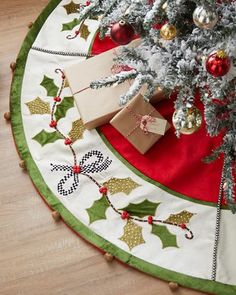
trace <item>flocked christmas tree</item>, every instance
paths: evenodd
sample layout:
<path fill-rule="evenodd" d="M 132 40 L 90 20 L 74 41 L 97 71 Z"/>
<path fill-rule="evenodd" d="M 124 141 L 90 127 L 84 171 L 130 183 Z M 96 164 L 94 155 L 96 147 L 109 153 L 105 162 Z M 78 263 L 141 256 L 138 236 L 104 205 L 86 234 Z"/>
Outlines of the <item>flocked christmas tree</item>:
<path fill-rule="evenodd" d="M 224 131 L 223 143 L 208 157 L 209 161 L 216 159 L 220 154 L 224 153 L 223 181 L 224 195 L 228 205 L 235 214 L 236 204 L 234 192 L 234 168 L 236 157 L 236 74 L 236 2 L 232 1 L 198 0 L 93 0 L 85 5 L 78 16 L 81 21 L 88 17 L 97 15 L 100 19 L 100 37 L 103 38 L 107 33 L 117 43 L 121 45 L 128 44 L 133 38 L 135 34 L 141 37 L 141 43 L 138 47 L 131 49 L 125 48 L 121 55 L 117 57 L 116 62 L 126 66 L 126 70 L 112 76 L 91 83 L 91 88 L 108 87 L 116 83 L 122 83 L 128 79 L 135 79 L 129 90 L 121 98 L 121 104 L 124 104 L 138 93 L 145 83 L 148 87 L 143 99 L 148 100 L 159 86 L 169 94 L 177 92 L 173 122 L 178 137 L 181 133 L 193 133 L 201 124 L 202 119 L 201 114 L 194 105 L 196 94 L 200 92 L 201 100 L 204 106 L 204 113 L 208 135 L 215 136 Z"/>

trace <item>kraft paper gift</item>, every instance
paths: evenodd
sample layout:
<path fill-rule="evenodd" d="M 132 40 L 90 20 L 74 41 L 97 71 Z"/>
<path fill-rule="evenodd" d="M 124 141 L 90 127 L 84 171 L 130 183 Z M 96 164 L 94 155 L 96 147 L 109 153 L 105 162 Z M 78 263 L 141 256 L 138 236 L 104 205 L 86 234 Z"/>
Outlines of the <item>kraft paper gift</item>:
<path fill-rule="evenodd" d="M 103 78 L 110 76 L 114 73 L 114 63 L 113 59 L 115 58 L 122 47 L 121 46 L 84 61 L 65 68 L 65 74 L 68 81 L 84 124 L 87 129 L 92 129 L 109 122 L 109 121 L 118 111 L 122 109 L 120 105 L 120 96 L 128 91 L 131 81 L 127 81 L 113 87 L 105 87 L 98 89 L 92 89 L 89 87 L 91 82 Z M 141 41 L 135 40 L 129 44 L 129 47 L 134 47 Z"/>
<path fill-rule="evenodd" d="M 170 127 L 170 125 L 152 105 L 144 100 L 141 94 L 139 94 L 128 103 L 120 112 L 116 114 L 110 122 L 112 126 L 118 130 L 140 153 L 145 154 L 165 133 Z"/>

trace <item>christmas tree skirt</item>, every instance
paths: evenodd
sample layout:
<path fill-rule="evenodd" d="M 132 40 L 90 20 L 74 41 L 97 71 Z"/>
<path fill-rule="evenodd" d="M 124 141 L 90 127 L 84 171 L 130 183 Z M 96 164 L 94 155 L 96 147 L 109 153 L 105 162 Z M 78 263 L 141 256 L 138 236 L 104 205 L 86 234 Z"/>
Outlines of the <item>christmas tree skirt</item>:
<path fill-rule="evenodd" d="M 236 256 L 234 248 L 236 241 L 236 217 L 226 208 L 217 206 L 222 166 L 221 158 L 211 164 L 205 164 L 201 161 L 220 142 L 221 138 L 208 138 L 203 127 L 195 134 L 177 139 L 172 129 L 148 151 L 146 155 L 141 155 L 109 124 L 92 131 L 85 130 L 63 72 L 64 67 L 114 47 L 113 43 L 107 38 L 101 42 L 97 36 L 98 23 L 97 19 L 88 19 L 80 26 L 76 20 L 79 2 L 52 0 L 34 24 L 24 42 L 18 57 L 11 90 L 11 113 L 13 133 L 20 156 L 25 161 L 29 175 L 40 194 L 52 209 L 58 211 L 66 223 L 79 235 L 100 249 L 113 255 L 118 259 L 142 271 L 165 280 L 176 282 L 187 287 L 215 294 L 236 294 Z M 173 101 L 161 101 L 157 107 L 158 111 L 170 122 L 173 111 Z"/>

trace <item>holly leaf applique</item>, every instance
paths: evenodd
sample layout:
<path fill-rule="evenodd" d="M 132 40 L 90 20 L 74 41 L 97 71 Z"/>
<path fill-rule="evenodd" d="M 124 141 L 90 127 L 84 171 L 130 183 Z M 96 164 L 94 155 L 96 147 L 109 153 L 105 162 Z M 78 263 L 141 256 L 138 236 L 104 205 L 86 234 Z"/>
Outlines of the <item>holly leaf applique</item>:
<path fill-rule="evenodd" d="M 45 88 L 47 92 L 47 96 L 50 96 L 55 97 L 57 94 L 59 89 L 54 82 L 54 80 L 50 78 L 45 75 L 44 76 L 43 80 L 40 85 L 44 87 Z"/>
<path fill-rule="evenodd" d="M 142 218 L 149 215 L 154 216 L 157 208 L 160 204 L 161 203 L 153 203 L 146 199 L 143 202 L 135 204 L 131 203 L 127 206 L 119 210 L 126 211 L 131 215 L 137 216 L 141 218 Z"/>
<path fill-rule="evenodd" d="M 136 188 L 140 186 L 139 184 L 134 181 L 129 177 L 127 178 L 112 178 L 103 184 L 106 186 L 108 190 L 111 195 L 121 192 L 126 193 L 124 194 L 128 195 Z"/>
<path fill-rule="evenodd" d="M 130 220 L 129 219 L 124 227 L 124 232 L 121 238 L 119 238 L 119 239 L 127 244 L 130 250 L 131 250 L 135 247 L 144 243 L 145 243 L 145 240 L 143 239 L 142 232 L 142 227 Z"/>
<path fill-rule="evenodd" d="M 66 112 L 71 108 L 74 107 L 74 98 L 72 97 L 64 97 L 60 104 L 58 104 L 54 115 L 55 115 L 56 121 L 59 121 L 60 119 L 65 117 L 66 116 Z"/>
<path fill-rule="evenodd" d="M 89 216 L 89 220 L 90 224 L 98 220 L 106 219 L 106 211 L 109 207 L 110 206 L 108 202 L 105 197 L 103 197 L 98 200 L 96 200 L 90 208 L 86 209 L 87 212 Z"/>
<path fill-rule="evenodd" d="M 26 103 L 27 107 L 28 107 L 31 114 L 39 114 L 43 115 L 44 114 L 50 114 L 50 103 L 44 102 L 41 98 L 37 97 L 37 98 L 31 101 Z"/>
<path fill-rule="evenodd" d="M 88 26 L 84 24 L 82 24 L 80 28 L 80 37 L 84 39 L 86 41 L 89 35 L 90 35 L 90 31 L 88 30 Z"/>
<path fill-rule="evenodd" d="M 62 25 L 62 30 L 60 31 L 70 31 L 78 25 L 80 24 L 79 20 L 76 18 L 75 18 L 70 22 L 66 23 Z"/>
<path fill-rule="evenodd" d="M 43 130 L 40 132 L 31 139 L 38 141 L 37 142 L 42 146 L 43 146 L 47 144 L 55 142 L 56 140 L 63 139 L 63 137 L 57 132 L 56 131 L 52 132 L 48 132 L 44 130 Z"/>
<path fill-rule="evenodd" d="M 72 128 L 68 135 L 69 135 L 69 137 L 72 141 L 73 142 L 74 142 L 79 139 L 82 139 L 83 138 L 83 134 L 85 130 L 85 128 L 81 119 L 77 120 L 73 122 L 72 123 Z"/>
<path fill-rule="evenodd" d="M 74 13 L 78 13 L 80 8 L 80 4 L 77 4 L 72 1 L 70 3 L 63 6 L 65 9 L 68 15 Z"/>
<path fill-rule="evenodd" d="M 190 221 L 190 220 L 195 214 L 185 210 L 184 210 L 179 213 L 175 214 L 170 214 L 170 215 L 165 221 L 167 222 L 174 223 L 179 225 L 183 223 L 183 224 L 191 222 Z"/>
<path fill-rule="evenodd" d="M 178 247 L 177 242 L 176 235 L 172 234 L 165 225 L 152 224 L 152 234 L 153 234 L 160 238 L 160 239 L 162 243 L 162 248 L 173 247 L 179 248 Z"/>

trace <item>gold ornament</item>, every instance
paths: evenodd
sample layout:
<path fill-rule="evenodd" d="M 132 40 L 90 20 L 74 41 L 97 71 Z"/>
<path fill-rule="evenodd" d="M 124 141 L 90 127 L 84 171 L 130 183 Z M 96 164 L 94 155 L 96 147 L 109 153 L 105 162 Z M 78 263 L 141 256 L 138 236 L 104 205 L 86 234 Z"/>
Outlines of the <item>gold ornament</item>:
<path fill-rule="evenodd" d="M 167 2 L 167 1 L 162 5 L 162 9 L 165 10 L 166 10 L 168 5 Z"/>
<path fill-rule="evenodd" d="M 205 6 L 199 5 L 201 6 L 197 6 L 193 13 L 193 20 L 196 26 L 197 26 L 202 29 L 206 29 L 210 30 L 213 29 L 216 24 L 218 20 L 218 17 L 215 10 L 207 6 Z"/>
<path fill-rule="evenodd" d="M 175 26 L 171 24 L 166 23 L 168 24 L 163 25 L 160 31 L 160 33 L 161 37 L 165 40 L 171 40 L 175 38 L 177 34 L 177 30 Z"/>
<path fill-rule="evenodd" d="M 182 134 L 186 134 L 187 135 L 192 134 L 198 130 L 201 126 L 202 122 L 202 116 L 200 110 L 195 107 L 191 107 L 193 108 L 190 108 L 185 111 L 181 109 L 175 111 L 172 118 L 173 124 L 177 131 L 178 131 Z"/>

